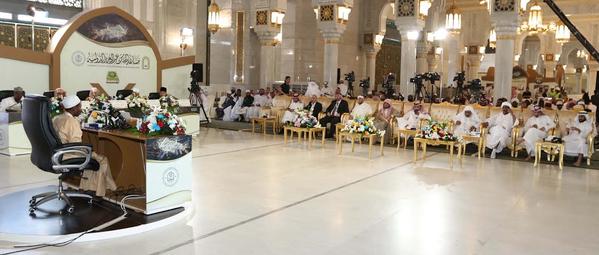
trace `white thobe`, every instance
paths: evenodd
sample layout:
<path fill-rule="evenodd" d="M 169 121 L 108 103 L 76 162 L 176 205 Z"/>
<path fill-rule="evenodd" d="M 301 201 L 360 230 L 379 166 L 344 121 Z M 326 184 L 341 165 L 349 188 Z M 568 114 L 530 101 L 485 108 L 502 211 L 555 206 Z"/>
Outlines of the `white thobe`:
<path fill-rule="evenodd" d="M 228 108 L 224 109 L 224 114 L 223 121 L 236 121 L 239 117 L 239 113 L 238 113 L 241 108 L 242 101 L 243 101 L 241 97 L 235 97 L 232 99 L 236 102 L 235 105 L 227 107 Z"/>
<path fill-rule="evenodd" d="M 479 131 L 479 127 L 481 122 L 476 113 L 472 111 L 472 115 L 470 117 L 466 117 L 464 113 L 462 111 L 460 114 L 456 115 L 454 119 L 454 123 L 460 122 L 459 126 L 456 123 L 454 130 L 454 135 L 461 136 L 470 134 L 470 130 L 474 127 L 476 131 Z"/>
<path fill-rule="evenodd" d="M 527 151 L 528 155 L 535 155 L 535 143 L 545 138 L 546 138 L 549 130 L 555 127 L 555 123 L 548 115 L 542 115 L 538 117 L 532 117 L 527 120 L 525 124 L 524 131 L 524 145 Z M 535 124 L 537 127 L 533 127 Z"/>
<path fill-rule="evenodd" d="M 373 114 L 373 112 L 372 108 L 369 104 L 365 103 L 361 103 L 363 104 L 357 104 L 353 109 L 351 113 L 351 116 L 354 118 L 364 118 Z"/>
<path fill-rule="evenodd" d="M 334 93 L 333 89 L 330 87 L 325 87 L 321 89 L 321 91 L 323 95 L 332 96 Z"/>
<path fill-rule="evenodd" d="M 579 132 L 570 130 L 568 134 L 562 138 L 564 145 L 565 149 L 564 154 L 571 156 L 578 156 L 579 153 L 586 157 L 588 156 L 588 149 L 587 138 L 593 131 L 593 129 L 591 121 L 587 120 L 581 123 L 576 119 L 569 124 L 568 123 L 568 127 L 575 127 L 581 130 Z"/>
<path fill-rule="evenodd" d="M 339 83 L 338 87 L 340 90 L 341 95 L 346 96 L 347 96 L 348 90 L 348 85 L 347 85 L 344 83 L 340 84 Z"/>
<path fill-rule="evenodd" d="M 5 112 L 8 110 L 16 111 L 20 111 L 21 109 L 21 104 L 16 102 L 17 101 L 13 98 L 15 97 L 7 97 L 0 102 L 0 112 Z"/>
<path fill-rule="evenodd" d="M 486 137 L 486 147 L 490 149 L 494 149 L 498 152 L 502 151 L 508 143 L 510 139 L 512 129 L 515 121 L 511 113 L 506 114 L 500 113 L 489 118 L 487 121 L 489 124 L 489 129 L 488 133 Z"/>
<path fill-rule="evenodd" d="M 265 106 L 267 102 L 268 98 L 264 95 L 255 95 L 254 98 L 253 106 L 252 107 L 248 107 L 246 113 L 246 118 L 248 121 L 252 118 L 256 118 L 260 117 L 262 110 L 262 106 Z"/>
<path fill-rule="evenodd" d="M 319 87 L 316 83 L 311 82 L 311 83 L 308 84 L 307 89 L 305 93 L 305 96 L 310 97 L 314 95 L 315 95 L 318 97 L 320 97 L 322 93 Z"/>
<path fill-rule="evenodd" d="M 428 113 L 421 112 L 417 114 L 412 110 L 411 110 L 404 116 L 400 118 L 398 118 L 398 128 L 401 130 L 408 130 L 417 128 L 419 125 L 420 120 L 428 119 L 428 120 L 432 119 Z"/>
<path fill-rule="evenodd" d="M 292 122 L 297 118 L 297 113 L 295 113 L 295 110 L 300 110 L 304 108 L 304 104 L 300 101 L 296 102 L 291 102 L 291 103 L 288 108 L 292 110 L 291 111 L 289 110 L 285 111 L 285 112 L 282 119 L 281 118 L 281 123 Z"/>

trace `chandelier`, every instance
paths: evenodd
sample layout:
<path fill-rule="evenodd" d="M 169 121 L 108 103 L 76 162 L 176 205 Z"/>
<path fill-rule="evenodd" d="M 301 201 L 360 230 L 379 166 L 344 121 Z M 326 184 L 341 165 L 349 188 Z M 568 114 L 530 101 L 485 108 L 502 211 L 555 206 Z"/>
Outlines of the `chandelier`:
<path fill-rule="evenodd" d="M 542 9 L 539 3 L 535 0 L 534 1 L 529 10 L 528 21 L 524 21 L 522 25 L 521 25 L 519 29 L 521 32 L 540 33 L 544 33 L 548 31 L 556 31 L 557 27 L 555 23 L 552 22 L 548 25 L 543 24 Z"/>
<path fill-rule="evenodd" d="M 495 29 L 493 29 L 490 31 L 489 40 L 489 47 L 494 48 L 496 47 L 497 39 L 497 35 Z"/>
<path fill-rule="evenodd" d="M 428 12 L 432 4 L 430 0 L 421 0 L 419 3 L 419 14 L 420 18 L 424 19 L 424 18 L 428 16 Z"/>
<path fill-rule="evenodd" d="M 570 30 L 560 21 L 556 26 L 555 37 L 556 41 L 561 44 L 567 43 L 570 39 Z"/>
<path fill-rule="evenodd" d="M 460 33 L 461 27 L 461 23 L 462 15 L 461 13 L 455 4 L 455 0 L 454 0 L 452 5 L 449 8 L 446 13 L 446 22 L 445 24 L 448 31 L 454 34 L 456 34 Z"/>
<path fill-rule="evenodd" d="M 213 34 L 217 32 L 220 28 L 220 9 L 218 5 L 216 4 L 214 0 L 212 0 L 211 3 L 208 8 L 208 30 Z"/>

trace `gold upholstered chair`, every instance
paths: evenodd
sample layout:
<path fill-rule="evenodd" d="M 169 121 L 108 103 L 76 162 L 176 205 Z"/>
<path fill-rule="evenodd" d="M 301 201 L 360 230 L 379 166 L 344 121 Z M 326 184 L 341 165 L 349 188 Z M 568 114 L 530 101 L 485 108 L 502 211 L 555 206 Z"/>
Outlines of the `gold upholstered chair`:
<path fill-rule="evenodd" d="M 483 127 L 482 122 L 486 121 L 488 117 L 489 111 L 489 106 L 481 106 L 477 104 L 470 105 L 472 106 L 474 112 L 478 117 L 480 119 L 481 123 L 479 127 L 480 134 L 478 136 L 468 135 L 463 135 L 462 137 L 464 141 L 473 143 L 477 145 L 477 153 L 479 159 L 484 151 L 484 143 L 486 136 L 486 128 Z M 462 111 L 466 106 L 460 106 L 458 113 Z M 463 144 L 463 153 L 465 150 L 466 144 Z"/>
<path fill-rule="evenodd" d="M 567 130 L 568 124 L 572 121 L 576 120 L 579 111 L 569 110 L 564 110 L 562 111 L 557 111 L 557 118 L 558 116 L 557 126 L 552 134 L 553 136 L 563 137 L 567 135 Z M 593 124 L 593 132 L 590 133 L 586 139 L 586 142 L 588 146 L 588 150 L 587 165 L 590 165 L 590 160 L 595 150 L 594 147 L 594 140 L 596 131 L 595 128 L 595 123 L 594 114 L 588 114 L 587 116 Z"/>
<path fill-rule="evenodd" d="M 452 104 L 451 104 L 447 102 L 442 102 L 444 103 L 436 104 L 432 104 L 430 107 L 429 113 L 431 117 L 431 119 L 440 122 L 445 122 L 449 123 L 450 130 L 451 128 L 452 130 L 454 122 L 453 121 L 454 117 L 458 114 L 460 109 L 460 105 Z"/>
<path fill-rule="evenodd" d="M 405 103 L 402 101 L 397 101 L 393 100 L 391 104 L 392 106 L 398 114 L 392 117 L 391 126 L 392 134 L 391 143 L 394 144 L 396 138 L 397 139 L 398 134 L 396 130 L 397 126 L 397 119 L 403 116 L 403 110 Z"/>
<path fill-rule="evenodd" d="M 525 149 L 524 144 L 522 143 L 518 143 L 518 139 L 524 135 L 524 128 L 526 121 L 534 115 L 532 110 L 528 109 L 521 109 L 518 111 L 514 111 L 518 120 L 518 125 L 513 128 L 512 131 L 511 143 L 507 146 L 511 151 L 511 157 L 518 157 L 518 151 Z M 544 108 L 543 112 L 553 120 L 557 125 L 558 118 L 556 110 L 545 110 Z M 554 133 L 554 130 L 549 130 L 548 134 Z"/>

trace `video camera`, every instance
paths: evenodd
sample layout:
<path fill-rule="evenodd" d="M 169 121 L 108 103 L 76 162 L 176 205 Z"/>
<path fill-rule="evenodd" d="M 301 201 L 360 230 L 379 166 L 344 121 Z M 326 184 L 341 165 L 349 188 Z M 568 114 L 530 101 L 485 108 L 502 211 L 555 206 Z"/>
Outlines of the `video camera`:
<path fill-rule="evenodd" d="M 435 82 L 440 80 L 441 78 L 440 74 L 436 72 L 430 72 L 423 74 L 424 80 L 428 81 L 434 84 Z"/>
<path fill-rule="evenodd" d="M 453 79 L 453 81 L 457 81 L 459 84 L 461 81 L 462 85 L 465 80 L 465 72 L 463 71 L 461 72 L 456 74 L 456 75 Z"/>
<path fill-rule="evenodd" d="M 369 88 L 370 86 L 370 77 L 367 78 L 362 80 L 360 80 L 359 86 L 362 88 Z"/>
<path fill-rule="evenodd" d="M 354 71 L 351 71 L 351 72 L 344 75 L 345 76 L 344 80 L 348 81 L 349 84 L 350 82 L 350 84 L 354 82 L 355 82 L 355 75 Z"/>

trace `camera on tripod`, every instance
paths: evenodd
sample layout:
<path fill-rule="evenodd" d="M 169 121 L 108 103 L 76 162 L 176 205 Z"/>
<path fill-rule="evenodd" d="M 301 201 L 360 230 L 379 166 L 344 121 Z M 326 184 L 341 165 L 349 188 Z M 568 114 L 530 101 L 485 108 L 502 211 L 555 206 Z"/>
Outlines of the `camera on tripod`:
<path fill-rule="evenodd" d="M 453 81 L 457 81 L 459 83 L 457 84 L 462 83 L 462 85 L 465 80 L 465 72 L 463 71 L 461 72 L 456 74 L 456 75 L 453 79 Z"/>
<path fill-rule="evenodd" d="M 430 72 L 423 74 L 423 76 L 424 80 L 428 81 L 433 84 L 437 81 L 439 81 L 441 78 L 440 74 L 436 72 Z"/>
<path fill-rule="evenodd" d="M 355 82 L 355 74 L 352 70 L 351 72 L 344 75 L 345 76 L 344 80 L 348 81 L 349 84 L 350 82 L 350 84 L 354 82 Z"/>
<path fill-rule="evenodd" d="M 366 89 L 370 87 L 370 77 L 367 78 L 362 80 L 360 80 L 359 85 L 362 88 L 366 88 Z"/>
<path fill-rule="evenodd" d="M 410 79 L 410 83 L 413 83 L 418 86 L 423 84 L 423 82 L 425 79 L 424 75 L 420 74 L 417 74 L 415 77 L 411 78 Z"/>

